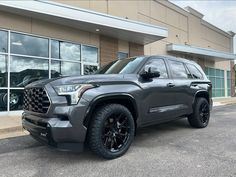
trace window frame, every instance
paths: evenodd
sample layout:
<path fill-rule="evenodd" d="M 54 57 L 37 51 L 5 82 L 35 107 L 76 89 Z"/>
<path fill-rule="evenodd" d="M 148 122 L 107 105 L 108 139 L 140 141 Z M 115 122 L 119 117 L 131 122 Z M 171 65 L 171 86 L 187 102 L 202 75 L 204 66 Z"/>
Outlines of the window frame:
<path fill-rule="evenodd" d="M 47 60 L 50 56 L 49 51 L 50 53 L 50 45 L 49 47 L 50 43 L 50 38 L 42 36 L 31 34 L 20 32 L 9 30 L 10 34 L 10 40 L 9 38 L 10 45 L 9 43 L 10 48 L 8 49 L 10 54 L 13 55 L 29 56 L 34 57 L 43 58 L 47 58 Z M 17 34 L 18 35 L 27 36 L 35 38 L 39 38 L 44 39 L 48 41 L 47 50 L 48 54 L 49 55 L 45 56 L 32 55 L 22 54 L 16 53 L 12 51 L 12 46 L 11 41 L 12 43 L 12 39 L 11 37 L 13 33 Z"/>
<path fill-rule="evenodd" d="M 6 87 L 0 87 L 0 90 L 6 91 L 7 95 L 7 99 L 9 100 L 10 96 L 10 92 L 11 93 L 13 89 L 14 91 L 19 90 L 19 91 L 25 89 L 22 87 L 11 87 L 10 84 L 10 69 L 11 65 L 10 58 L 15 56 L 16 57 L 22 57 L 26 59 L 32 59 L 30 58 L 46 60 L 48 61 L 48 76 L 50 79 L 52 74 L 51 71 L 51 61 L 53 60 L 57 60 L 67 62 L 72 62 L 79 63 L 80 65 L 80 75 L 84 75 L 84 64 L 96 66 L 98 70 L 100 67 L 100 50 L 99 45 L 93 45 L 76 42 L 70 40 L 66 40 L 58 38 L 55 38 L 47 36 L 39 35 L 25 32 L 0 28 L 0 30 L 6 32 L 7 34 L 7 52 L 0 52 L 0 55 L 3 55 L 7 57 L 7 75 L 8 79 Z M 97 57 L 98 57 L 97 63 L 93 63 L 85 62 L 60 59 L 55 59 L 51 57 L 51 41 L 53 40 L 60 41 L 80 45 L 80 49 L 81 49 L 83 45 L 92 47 L 96 48 L 98 53 Z M 14 33 L 39 38 L 47 39 L 48 41 L 48 45 L 47 47 L 48 51 L 48 55 L 47 57 L 37 56 L 28 55 L 11 53 L 11 34 Z M 21 113 L 23 111 L 21 110 L 10 110 L 10 108 L 9 101 L 6 109 L 6 111 L 4 107 L 4 111 L 0 111 L 0 115 L 4 115 L 13 112 L 13 114 L 17 112 Z M 82 57 L 82 52 L 81 50 L 80 61 Z"/>
<path fill-rule="evenodd" d="M 127 58 L 126 56 L 127 59 L 129 57 L 129 53 L 128 52 L 118 51 L 117 54 L 117 59 L 119 60 L 126 59 L 124 58 L 119 58 L 119 54 L 127 54 Z"/>
<path fill-rule="evenodd" d="M 166 59 L 162 58 L 156 58 L 158 57 L 154 58 L 156 57 L 150 57 L 142 66 L 139 72 L 139 74 L 143 72 L 146 65 L 147 64 L 152 61 L 155 60 L 162 60 L 164 62 L 166 70 L 167 76 L 167 78 L 163 78 L 157 77 L 152 79 L 170 79 L 171 75 L 170 77 L 169 67 L 168 69 L 168 64 L 166 63 Z"/>
<path fill-rule="evenodd" d="M 195 80 L 203 80 L 204 78 L 202 72 L 193 64 L 188 63 L 184 63 L 185 66 L 187 71 L 191 74 L 192 78 L 188 78 L 188 79 Z M 194 77 L 189 68 L 188 65 L 192 65 L 201 75 L 201 77 L 199 78 L 194 78 Z"/>
<path fill-rule="evenodd" d="M 168 59 L 168 64 L 171 75 L 172 80 L 173 79 L 183 80 L 190 79 L 188 78 L 187 69 L 184 62 L 171 59 Z M 187 77 L 185 78 L 178 78 L 174 77 L 173 71 L 171 67 L 171 62 L 175 62 L 180 63 L 183 65 L 185 72 L 185 73 Z"/>

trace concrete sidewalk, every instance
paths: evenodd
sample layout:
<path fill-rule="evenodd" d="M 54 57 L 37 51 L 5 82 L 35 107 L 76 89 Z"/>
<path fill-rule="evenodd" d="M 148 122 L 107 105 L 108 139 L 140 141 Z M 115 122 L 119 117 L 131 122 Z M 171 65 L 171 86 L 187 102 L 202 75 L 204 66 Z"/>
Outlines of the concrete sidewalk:
<path fill-rule="evenodd" d="M 0 139 L 9 137 L 25 135 L 28 134 L 24 131 L 23 130 L 21 124 L 21 117 L 20 115 L 18 116 L 0 116 Z M 213 98 L 213 107 L 225 105 L 232 104 L 236 104 L 236 97 L 232 97 L 230 98 Z"/>
<path fill-rule="evenodd" d="M 18 136 L 22 136 L 28 134 L 24 131 L 23 130 L 21 124 L 21 116 L 0 116 L 0 139 L 8 138 Z"/>
<path fill-rule="evenodd" d="M 227 98 L 213 98 L 213 107 L 216 106 L 228 105 L 232 104 L 236 104 L 236 97 L 231 97 Z"/>

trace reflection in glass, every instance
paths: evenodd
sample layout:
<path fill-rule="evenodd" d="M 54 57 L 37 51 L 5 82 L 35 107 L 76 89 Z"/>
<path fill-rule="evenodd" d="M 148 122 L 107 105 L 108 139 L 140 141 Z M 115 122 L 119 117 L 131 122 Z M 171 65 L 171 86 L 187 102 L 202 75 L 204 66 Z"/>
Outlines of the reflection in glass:
<path fill-rule="evenodd" d="M 9 102 L 10 106 L 10 110 L 22 110 L 23 108 L 23 90 L 10 90 L 10 98 Z"/>
<path fill-rule="evenodd" d="M 0 112 L 3 111 L 7 111 L 7 101 L 8 103 L 7 96 L 7 90 L 1 90 L 0 88 Z"/>
<path fill-rule="evenodd" d="M 54 58 L 58 59 L 75 60 L 80 60 L 80 45 L 78 44 L 76 44 L 65 42 L 53 40 L 51 42 L 51 57 Z"/>
<path fill-rule="evenodd" d="M 160 76 L 157 78 L 168 78 L 167 68 L 166 67 L 165 62 L 161 59 L 155 59 L 153 60 L 152 60 L 148 63 L 145 65 L 145 68 L 153 67 L 154 68 L 160 73 Z"/>
<path fill-rule="evenodd" d="M 2 52 L 7 53 L 8 51 L 8 43 L 7 45 L 8 41 L 7 43 L 8 39 L 8 33 L 5 31 L 0 31 L 0 52 Z"/>
<path fill-rule="evenodd" d="M 60 53 L 59 50 L 60 52 L 59 48 L 60 44 L 59 46 L 59 41 L 53 40 L 51 40 L 51 58 L 54 58 L 59 59 L 60 58 L 59 53 Z"/>
<path fill-rule="evenodd" d="M 82 48 L 82 61 L 86 62 L 97 63 L 98 61 L 98 49 L 96 47 L 86 46 L 83 45 Z"/>
<path fill-rule="evenodd" d="M 118 59 L 121 59 L 128 58 L 128 53 L 122 52 L 118 52 Z"/>
<path fill-rule="evenodd" d="M 11 53 L 18 54 L 27 55 L 44 57 L 48 57 L 49 55 L 49 43 L 48 39 L 42 38 L 26 35 L 21 34 L 17 33 L 11 33 Z"/>
<path fill-rule="evenodd" d="M 170 60 L 169 63 L 170 61 L 170 65 L 173 77 L 176 78 L 180 78 L 178 79 L 184 78 L 188 78 L 188 76 L 186 72 L 186 70 L 182 62 L 179 62 Z"/>
<path fill-rule="evenodd" d="M 88 65 L 84 65 L 84 75 L 94 74 L 97 70 L 99 68 L 96 66 Z"/>
<path fill-rule="evenodd" d="M 79 75 L 81 74 L 81 64 L 79 63 L 70 62 L 60 61 L 52 61 L 51 65 L 51 69 L 53 72 L 57 72 L 64 76 Z M 52 78 L 55 77 L 52 73 Z"/>
<path fill-rule="evenodd" d="M 80 45 L 69 43 L 64 42 L 60 42 L 60 57 L 61 59 L 76 60 L 80 60 Z"/>
<path fill-rule="evenodd" d="M 7 56 L 5 55 L 0 55 L 0 87 L 7 87 L 7 80 L 8 76 L 7 71 Z"/>
<path fill-rule="evenodd" d="M 48 60 L 41 59 L 37 59 L 20 57 L 11 57 L 10 63 L 11 61 L 10 72 L 10 86 L 13 87 L 23 87 L 37 80 L 44 79 L 48 78 Z"/>
<path fill-rule="evenodd" d="M 192 75 L 194 79 L 201 79 L 203 77 L 201 73 L 194 65 L 190 64 L 186 64 L 188 69 Z"/>

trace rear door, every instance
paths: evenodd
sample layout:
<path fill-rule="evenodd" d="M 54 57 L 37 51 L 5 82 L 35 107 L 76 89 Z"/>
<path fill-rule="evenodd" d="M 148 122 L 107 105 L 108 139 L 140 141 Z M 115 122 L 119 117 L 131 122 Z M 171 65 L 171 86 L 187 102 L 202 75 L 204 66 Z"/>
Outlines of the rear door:
<path fill-rule="evenodd" d="M 174 95 L 173 103 L 174 107 L 175 116 L 177 117 L 185 115 L 191 113 L 192 107 L 192 94 L 188 91 L 190 90 L 189 87 L 191 82 L 189 78 L 192 77 L 191 75 L 186 68 L 183 62 L 177 60 L 173 60 L 169 59 L 168 61 L 170 69 L 171 74 L 173 79 L 174 85 L 173 89 Z"/>

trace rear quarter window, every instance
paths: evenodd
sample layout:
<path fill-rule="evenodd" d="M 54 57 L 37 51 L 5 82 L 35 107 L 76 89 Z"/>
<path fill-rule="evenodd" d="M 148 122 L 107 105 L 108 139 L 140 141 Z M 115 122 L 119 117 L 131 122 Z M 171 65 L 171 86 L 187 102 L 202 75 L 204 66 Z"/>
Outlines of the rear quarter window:
<path fill-rule="evenodd" d="M 186 64 L 187 68 L 191 74 L 193 79 L 202 79 L 203 77 L 202 73 L 201 73 L 197 67 L 192 64 Z"/>

